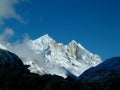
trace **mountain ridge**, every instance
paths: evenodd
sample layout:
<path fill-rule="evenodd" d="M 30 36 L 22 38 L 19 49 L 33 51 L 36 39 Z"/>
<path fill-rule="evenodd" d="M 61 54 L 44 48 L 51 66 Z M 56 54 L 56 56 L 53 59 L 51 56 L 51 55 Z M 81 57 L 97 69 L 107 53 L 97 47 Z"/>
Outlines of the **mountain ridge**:
<path fill-rule="evenodd" d="M 59 75 L 65 77 L 63 78 L 67 77 L 68 73 L 70 73 L 76 77 L 80 77 L 78 76 L 83 73 L 86 70 L 91 67 L 93 67 L 97 65 L 102 62 L 101 58 L 97 55 L 93 54 L 87 50 L 79 43 L 78 43 L 74 40 L 69 43 L 70 44 L 65 45 L 61 43 L 58 43 L 47 34 L 43 36 L 42 36 L 37 39 L 33 40 L 28 40 L 26 43 L 18 45 L 19 46 L 11 46 L 7 47 L 8 49 L 16 54 L 22 59 L 25 64 L 29 64 L 31 67 L 29 68 L 31 72 L 42 74 L 46 73 L 54 75 L 54 74 Z"/>

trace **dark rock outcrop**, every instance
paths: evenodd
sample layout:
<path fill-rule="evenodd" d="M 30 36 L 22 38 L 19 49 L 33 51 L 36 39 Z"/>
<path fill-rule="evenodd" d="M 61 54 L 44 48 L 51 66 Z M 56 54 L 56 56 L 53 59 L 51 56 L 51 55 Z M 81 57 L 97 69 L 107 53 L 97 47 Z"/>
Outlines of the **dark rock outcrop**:
<path fill-rule="evenodd" d="M 11 52 L 4 50 L 0 49 L 0 66 L 7 66 L 16 68 L 23 67 L 24 66 L 22 60 L 20 60 L 20 58 L 16 55 Z"/>
<path fill-rule="evenodd" d="M 80 77 L 79 83 L 83 83 L 83 86 L 88 87 L 90 88 L 87 90 L 92 90 L 94 88 L 96 90 L 96 89 L 99 90 L 119 90 L 120 88 L 119 83 L 120 85 L 120 57 L 114 57 L 105 61 L 99 65 L 93 68 L 91 68 L 84 72 Z"/>

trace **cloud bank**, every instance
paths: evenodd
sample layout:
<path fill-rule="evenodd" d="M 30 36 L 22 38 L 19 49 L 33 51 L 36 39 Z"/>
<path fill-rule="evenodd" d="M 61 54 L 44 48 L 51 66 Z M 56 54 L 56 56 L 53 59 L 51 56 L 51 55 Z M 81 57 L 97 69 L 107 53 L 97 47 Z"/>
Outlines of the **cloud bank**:
<path fill-rule="evenodd" d="M 0 22 L 3 23 L 3 21 L 1 20 L 6 19 L 12 19 L 10 18 L 16 19 L 22 22 L 23 22 L 23 21 L 19 14 L 16 12 L 15 5 L 20 3 L 20 1 L 18 0 L 0 0 Z"/>
<path fill-rule="evenodd" d="M 10 28 L 5 28 L 4 31 L 0 36 L 0 43 L 4 44 L 6 41 L 10 41 L 9 40 L 14 34 L 14 30 Z"/>

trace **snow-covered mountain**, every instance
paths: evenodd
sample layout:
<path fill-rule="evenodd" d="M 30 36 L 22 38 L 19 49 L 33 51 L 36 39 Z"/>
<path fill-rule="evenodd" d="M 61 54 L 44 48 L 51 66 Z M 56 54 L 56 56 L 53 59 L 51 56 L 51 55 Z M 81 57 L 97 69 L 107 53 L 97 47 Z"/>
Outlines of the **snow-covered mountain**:
<path fill-rule="evenodd" d="M 93 54 L 87 50 L 81 45 L 75 41 L 74 40 L 72 41 L 67 45 L 61 44 L 63 43 L 58 43 L 54 40 L 48 35 L 47 34 L 35 40 L 30 40 L 23 44 L 22 44 L 15 46 L 7 46 L 8 50 L 12 51 L 13 52 L 19 56 L 23 61 L 26 65 L 27 64 L 31 65 L 30 68 L 29 68 L 31 72 L 33 72 L 41 74 L 46 74 L 44 73 L 52 74 L 61 75 L 59 76 L 68 77 L 66 76 L 71 75 L 77 77 L 81 74 L 86 70 L 91 67 L 93 67 L 101 63 L 101 58 L 97 55 Z"/>

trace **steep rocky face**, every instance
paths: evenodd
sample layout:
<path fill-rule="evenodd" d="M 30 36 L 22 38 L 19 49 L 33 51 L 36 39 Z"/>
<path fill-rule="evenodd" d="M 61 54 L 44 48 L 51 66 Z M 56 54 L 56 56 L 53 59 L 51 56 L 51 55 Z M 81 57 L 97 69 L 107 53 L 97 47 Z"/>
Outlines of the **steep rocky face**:
<path fill-rule="evenodd" d="M 109 59 L 105 61 L 99 65 L 93 68 L 89 69 L 83 73 L 80 77 L 80 80 L 88 82 L 99 82 L 103 84 L 108 84 L 109 82 L 109 84 L 113 83 L 117 82 L 115 83 L 119 82 L 120 83 L 119 81 L 116 81 L 120 79 L 120 57 L 115 57 L 110 59 Z"/>

